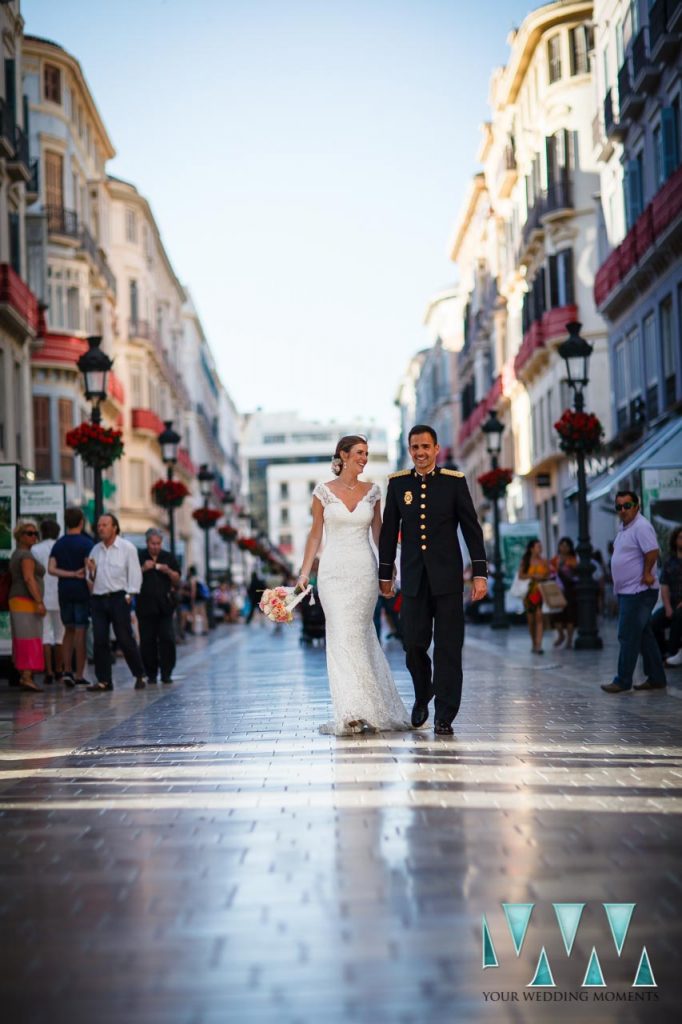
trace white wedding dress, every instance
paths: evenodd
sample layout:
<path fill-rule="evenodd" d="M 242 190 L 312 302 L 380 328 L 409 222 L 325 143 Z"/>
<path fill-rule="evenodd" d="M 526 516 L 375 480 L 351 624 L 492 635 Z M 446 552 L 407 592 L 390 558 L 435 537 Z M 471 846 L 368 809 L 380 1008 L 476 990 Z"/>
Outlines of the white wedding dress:
<path fill-rule="evenodd" d="M 375 483 L 352 511 L 322 482 L 315 487 L 313 495 L 319 499 L 324 509 L 325 545 L 321 555 L 318 576 L 318 591 L 326 621 L 326 652 L 329 683 L 335 719 L 320 728 L 321 733 L 343 736 L 364 731 L 389 731 L 411 729 L 410 719 L 398 693 L 387 661 L 379 643 L 373 621 L 373 615 L 378 595 L 377 562 L 370 543 L 370 530 L 375 504 L 381 497 L 380 488 Z"/>

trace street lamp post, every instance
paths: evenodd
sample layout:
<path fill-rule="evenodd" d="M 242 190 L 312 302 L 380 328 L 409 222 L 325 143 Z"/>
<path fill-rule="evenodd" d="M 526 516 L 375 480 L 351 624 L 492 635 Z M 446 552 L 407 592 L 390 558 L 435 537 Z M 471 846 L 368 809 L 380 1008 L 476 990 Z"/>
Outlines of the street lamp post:
<path fill-rule="evenodd" d="M 507 629 L 509 625 L 505 607 L 505 596 L 504 577 L 501 553 L 500 536 L 499 498 L 496 493 L 493 504 L 494 542 L 494 558 L 495 574 L 493 586 L 493 611 L 490 626 L 494 629 Z M 488 421 L 483 425 L 482 430 L 485 435 L 487 451 L 491 458 L 491 465 L 493 470 L 497 469 L 499 464 L 498 459 L 501 449 L 504 426 L 498 417 L 495 409 L 490 409 Z"/>
<path fill-rule="evenodd" d="M 235 495 L 229 490 L 223 492 L 222 500 L 225 510 L 225 519 L 228 526 L 231 526 L 232 508 L 235 502 Z M 227 566 L 227 580 L 230 585 L 232 582 L 232 539 L 227 539 L 227 546 L 228 561 Z"/>
<path fill-rule="evenodd" d="M 207 600 L 207 616 L 209 628 L 213 628 L 214 624 L 213 613 L 213 607 L 210 584 L 210 526 L 207 521 L 204 525 L 204 546 L 205 578 L 206 586 L 209 592 L 209 596 Z M 208 511 L 209 503 L 209 498 L 212 492 L 215 475 L 209 468 L 207 464 L 201 464 L 198 476 L 200 492 L 204 500 L 204 509 Z"/>
<path fill-rule="evenodd" d="M 101 413 L 100 404 L 107 396 L 107 376 L 114 362 L 100 349 L 102 339 L 100 335 L 87 337 L 88 349 L 77 361 L 78 370 L 83 374 L 85 396 L 87 401 L 91 402 L 91 422 L 97 425 L 101 424 Z M 102 472 L 100 466 L 93 466 L 94 486 L 94 509 L 95 529 L 98 520 L 103 511 Z"/>
<path fill-rule="evenodd" d="M 173 430 L 173 421 L 168 419 L 165 423 L 165 429 L 158 436 L 158 440 L 161 450 L 162 459 L 166 467 L 168 481 L 173 481 L 174 467 L 177 460 L 178 448 L 181 438 L 179 434 Z M 173 503 L 171 502 L 168 509 L 169 519 L 169 543 L 171 555 L 176 558 L 174 511 Z"/>
<path fill-rule="evenodd" d="M 585 453 L 579 448 L 576 453 L 578 486 L 578 580 L 576 584 L 577 608 L 577 636 L 574 643 L 576 649 L 601 649 L 603 645 L 598 630 L 598 586 L 593 577 L 592 549 L 589 530 L 585 460 Z M 565 325 L 570 336 L 558 347 L 558 352 L 566 364 L 568 383 L 573 393 L 575 412 L 584 412 L 584 389 L 589 381 L 589 361 L 593 347 L 580 335 L 581 323 L 571 322 Z"/>

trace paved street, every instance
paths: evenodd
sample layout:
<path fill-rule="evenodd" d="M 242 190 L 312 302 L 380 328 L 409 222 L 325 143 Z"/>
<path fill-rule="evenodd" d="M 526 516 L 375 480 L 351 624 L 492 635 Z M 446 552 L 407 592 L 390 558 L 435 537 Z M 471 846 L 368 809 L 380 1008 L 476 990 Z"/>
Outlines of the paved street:
<path fill-rule="evenodd" d="M 486 627 L 469 628 L 465 654 L 465 696 L 454 737 L 434 737 L 431 731 L 342 739 L 320 736 L 316 726 L 329 717 L 323 650 L 299 647 L 297 626 L 276 632 L 262 622 L 198 638 L 183 648 L 176 685 L 134 692 L 128 679 L 109 695 L 57 690 L 36 697 L 4 689 L 0 693 L 0 930 L 3 1021 L 189 1024 L 354 1022 L 601 1021 L 668 1021 L 679 1003 L 680 912 L 682 908 L 682 750 L 680 669 L 668 692 L 609 697 L 597 685 L 610 679 L 614 656 L 612 632 L 604 653 L 549 652 L 533 659 L 525 629 L 495 635 Z M 569 958 L 551 905 L 558 902 L 586 904 Z M 501 902 L 534 904 L 525 940 L 517 958 Z M 619 957 L 602 903 L 637 904 Z M 411 691 L 400 648 L 390 640 L 386 648 L 408 705 Z M 556 987 L 528 988 L 544 946 Z M 631 987 L 644 945 L 658 987 Z M 581 988 L 593 946 L 607 987 Z M 482 918 L 485 913 L 498 965 L 482 971 Z"/>

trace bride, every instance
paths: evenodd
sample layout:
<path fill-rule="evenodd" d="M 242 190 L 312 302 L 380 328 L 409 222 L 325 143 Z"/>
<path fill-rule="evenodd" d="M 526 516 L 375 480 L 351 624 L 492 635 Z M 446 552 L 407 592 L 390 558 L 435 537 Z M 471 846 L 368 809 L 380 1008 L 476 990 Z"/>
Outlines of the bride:
<path fill-rule="evenodd" d="M 377 546 L 381 523 L 379 486 L 359 480 L 368 459 L 367 439 L 357 434 L 340 438 L 331 464 L 336 480 L 318 484 L 313 491 L 311 528 L 306 543 L 299 585 L 307 586 L 312 565 L 321 545 L 324 529 L 326 542 L 319 563 L 318 590 L 326 621 L 326 653 L 329 682 L 335 719 L 319 729 L 323 733 L 346 735 L 368 731 L 391 731 L 411 728 L 409 717 L 397 691 L 373 624 L 373 614 L 378 595 L 377 561 L 370 545 L 370 530 Z"/>

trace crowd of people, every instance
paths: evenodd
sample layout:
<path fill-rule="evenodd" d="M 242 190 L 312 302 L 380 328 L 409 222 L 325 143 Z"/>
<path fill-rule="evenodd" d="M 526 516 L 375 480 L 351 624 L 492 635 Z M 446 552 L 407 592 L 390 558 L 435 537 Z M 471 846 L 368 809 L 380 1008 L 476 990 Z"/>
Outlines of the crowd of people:
<path fill-rule="evenodd" d="M 92 693 L 113 690 L 112 669 L 115 648 L 121 652 L 139 690 L 156 683 L 171 684 L 176 658 L 176 644 L 186 633 L 204 633 L 209 627 L 208 605 L 211 601 L 212 617 L 231 623 L 253 612 L 254 600 L 243 595 L 227 581 L 221 581 L 212 593 L 191 565 L 183 581 L 176 558 L 163 547 L 162 533 L 153 527 L 146 532 L 143 550 L 122 537 L 116 516 L 106 512 L 97 522 L 97 542 L 86 533 L 84 515 L 79 507 L 65 510 L 65 531 L 62 537 L 58 522 L 47 518 L 38 525 L 30 519 L 19 520 L 14 531 L 16 546 L 9 563 L 8 603 L 12 636 L 12 657 L 21 688 L 40 693 L 44 686 L 58 682 L 70 689 L 80 684 Z M 86 678 L 89 646 L 96 680 Z"/>

